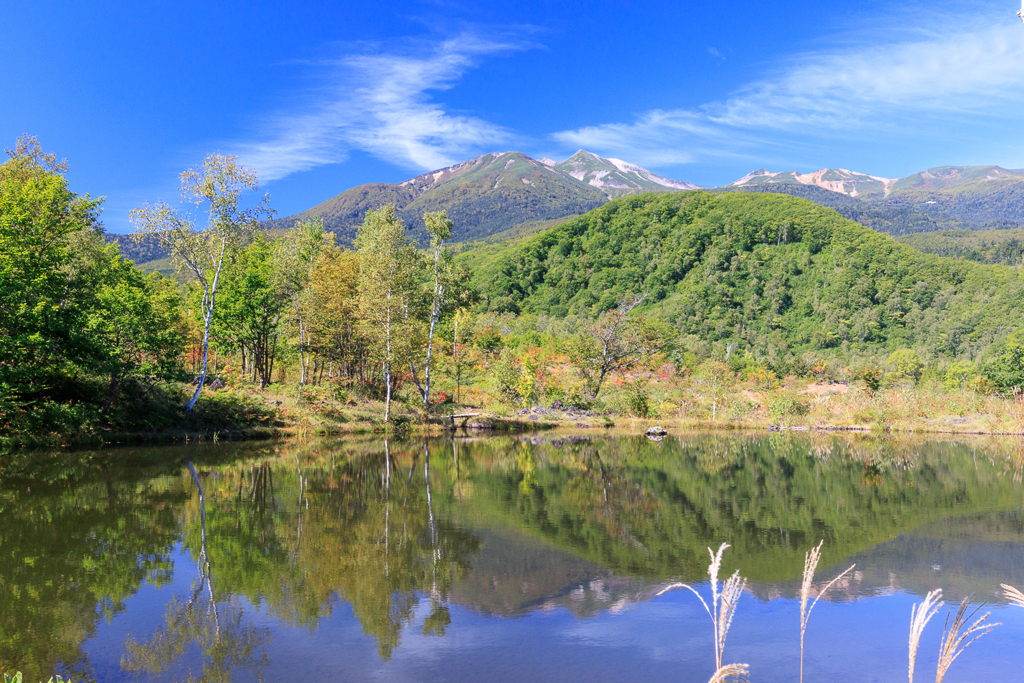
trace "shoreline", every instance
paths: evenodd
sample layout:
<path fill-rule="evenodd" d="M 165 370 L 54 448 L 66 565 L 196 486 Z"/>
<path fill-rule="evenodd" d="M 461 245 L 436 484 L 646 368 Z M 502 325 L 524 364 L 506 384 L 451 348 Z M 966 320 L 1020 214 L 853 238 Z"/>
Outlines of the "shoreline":
<path fill-rule="evenodd" d="M 624 431 L 641 435 L 650 427 L 660 426 L 672 432 L 780 432 L 868 434 L 880 436 L 961 436 L 1024 437 L 1024 430 L 1013 431 L 981 428 L 974 424 L 958 429 L 949 425 L 881 426 L 877 425 L 816 423 L 784 424 L 774 421 L 707 420 L 642 418 L 604 415 L 578 416 L 529 413 L 525 414 L 501 415 L 482 411 L 460 425 L 450 426 L 448 415 L 438 414 L 430 416 L 399 414 L 390 427 L 380 423 L 352 421 L 329 424 L 279 424 L 272 426 L 236 426 L 120 432 L 108 431 L 58 437 L 52 434 L 35 437 L 0 437 L 0 452 L 43 450 L 69 451 L 105 447 L 260 441 L 309 437 L 338 437 L 379 434 L 399 436 L 435 436 L 464 433 L 477 435 L 523 433 L 534 431 L 576 432 L 585 431 Z"/>

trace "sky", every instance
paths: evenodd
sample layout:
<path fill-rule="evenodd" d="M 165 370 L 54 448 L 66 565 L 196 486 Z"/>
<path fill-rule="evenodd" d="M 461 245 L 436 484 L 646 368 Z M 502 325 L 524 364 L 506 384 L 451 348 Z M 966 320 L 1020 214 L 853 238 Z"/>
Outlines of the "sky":
<path fill-rule="evenodd" d="M 515 150 L 560 161 L 580 149 L 638 164 L 665 176 L 710 187 L 726 184 L 758 168 L 807 172 L 831 166 L 892 178 L 943 165 L 990 165 L 1024 169 L 1024 29 L 1015 0 L 826 3 L 819 0 L 768 3 L 676 1 L 639 3 L 559 0 L 500 2 L 409 0 L 389 2 L 143 2 L 61 3 L 44 0 L 0 0 L 7 30 L 0 46 L 0 147 L 9 148 L 26 133 L 70 164 L 69 181 L 75 192 L 106 197 L 103 219 L 110 232 L 130 232 L 129 210 L 152 201 L 178 202 L 178 174 L 214 152 L 235 155 L 255 169 L 278 217 L 292 216 L 353 186 L 373 182 L 397 182 L 489 152 Z"/>

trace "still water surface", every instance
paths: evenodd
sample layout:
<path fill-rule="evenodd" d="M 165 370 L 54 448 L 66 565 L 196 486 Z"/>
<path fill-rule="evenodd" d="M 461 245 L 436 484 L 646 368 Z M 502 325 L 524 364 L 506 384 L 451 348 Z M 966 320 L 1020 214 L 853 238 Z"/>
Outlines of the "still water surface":
<path fill-rule="evenodd" d="M 722 574 L 738 569 L 749 581 L 726 645 L 725 660 L 750 663 L 753 681 L 797 681 L 799 636 L 799 584 L 805 550 L 825 539 L 818 587 L 851 564 L 857 568 L 816 606 L 807 635 L 807 681 L 904 681 L 909 610 L 930 589 L 941 588 L 950 602 L 971 595 L 1003 625 L 968 649 L 955 663 L 946 681 L 1024 681 L 1024 610 L 1001 599 L 1001 582 L 1024 588 L 1024 445 L 1019 441 L 972 443 L 879 440 L 808 435 L 685 436 L 656 443 L 634 437 L 515 437 L 393 442 L 372 439 L 127 450 L 0 461 L 0 672 L 22 670 L 32 682 L 59 672 L 78 681 L 706 681 L 714 668 L 710 620 L 689 591 L 657 593 L 673 580 L 691 582 L 706 595 L 707 547 L 729 542 Z M 917 680 L 932 680 L 945 608 L 926 630 L 918 659 Z"/>

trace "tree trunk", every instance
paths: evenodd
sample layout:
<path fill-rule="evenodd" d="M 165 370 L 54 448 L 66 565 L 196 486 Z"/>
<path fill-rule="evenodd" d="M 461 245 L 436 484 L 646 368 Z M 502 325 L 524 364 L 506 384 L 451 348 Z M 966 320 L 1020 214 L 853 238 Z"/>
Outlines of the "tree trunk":
<path fill-rule="evenodd" d="M 435 258 L 435 299 L 432 307 L 430 325 L 428 336 L 428 343 L 425 373 L 425 389 L 421 389 L 421 392 L 425 406 L 429 405 L 429 399 L 431 378 L 430 373 L 431 368 L 432 344 L 436 322 L 439 316 L 440 310 L 440 303 L 439 299 L 443 296 L 443 288 L 437 284 L 437 267 Z"/>
<path fill-rule="evenodd" d="M 192 397 L 186 406 L 186 412 L 191 412 L 199 397 L 201 391 L 205 383 L 207 371 L 209 337 L 212 314 L 212 304 L 209 313 L 205 315 L 204 328 L 204 335 L 202 349 L 202 362 L 201 371 L 196 389 Z"/>
<path fill-rule="evenodd" d="M 392 393 L 391 378 L 391 365 L 390 361 L 386 361 L 385 364 L 386 398 L 386 403 L 384 423 L 388 425 L 389 419 Z"/>
<path fill-rule="evenodd" d="M 111 407 L 115 394 L 116 390 L 119 385 L 118 373 L 112 371 L 108 388 L 108 393 L 106 401 L 100 410 L 103 413 L 107 412 Z"/>
<path fill-rule="evenodd" d="M 303 319 L 297 297 L 293 297 L 293 302 L 296 312 L 299 330 L 299 356 L 301 373 L 298 394 L 298 398 L 301 399 L 302 391 L 306 382 L 307 374 L 307 369 L 304 346 L 304 328 Z"/>
<path fill-rule="evenodd" d="M 421 385 L 416 372 L 414 364 L 410 361 L 409 365 L 412 376 L 417 388 L 425 402 L 426 406 L 427 394 L 423 386 Z M 428 361 L 428 372 L 429 370 L 429 359 Z M 429 374 L 427 380 L 429 383 Z M 428 360 L 429 358 L 429 351 L 428 353 Z"/>

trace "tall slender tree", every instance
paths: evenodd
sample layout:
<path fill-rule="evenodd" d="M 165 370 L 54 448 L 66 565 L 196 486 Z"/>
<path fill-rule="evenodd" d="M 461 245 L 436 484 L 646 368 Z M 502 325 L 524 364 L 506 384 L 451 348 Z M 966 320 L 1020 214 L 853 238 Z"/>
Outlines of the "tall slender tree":
<path fill-rule="evenodd" d="M 136 226 L 135 239 L 140 241 L 151 234 L 171 253 L 177 268 L 194 275 L 202 291 L 201 308 L 203 323 L 202 364 L 195 391 L 185 408 L 191 412 L 206 381 L 211 323 L 220 275 L 227 256 L 238 250 L 255 232 L 261 219 L 273 213 L 269 206 L 269 194 L 265 194 L 256 205 L 246 209 L 240 207 L 242 192 L 259 190 L 256 170 L 240 165 L 236 157 L 212 154 L 205 159 L 201 168 L 185 170 L 180 176 L 182 201 L 191 203 L 207 211 L 207 226 L 197 231 L 194 219 L 162 202 L 132 210 L 129 217 Z"/>
<path fill-rule="evenodd" d="M 333 244 L 334 235 L 325 230 L 321 216 L 315 216 L 309 220 L 296 222 L 293 229 L 279 242 L 275 255 L 284 290 L 290 298 L 294 311 L 299 336 L 298 345 L 300 369 L 300 379 L 298 393 L 299 399 L 307 382 L 309 355 L 309 345 L 308 322 L 305 307 L 312 270 L 322 253 Z"/>
<path fill-rule="evenodd" d="M 412 277 L 417 256 L 405 233 L 405 225 L 396 214 L 394 205 L 387 205 L 367 212 L 358 232 L 355 243 L 360 257 L 359 297 L 361 318 L 381 364 L 386 393 L 384 422 L 389 423 L 393 386 L 393 368 L 406 357 L 412 335 L 412 321 L 410 313 L 412 288 Z"/>
<path fill-rule="evenodd" d="M 433 280 L 425 372 L 423 400 L 425 406 L 429 404 L 431 385 L 431 366 L 432 346 L 436 325 L 440 317 L 449 285 L 451 266 L 451 252 L 446 246 L 446 241 L 451 237 L 453 222 L 447 218 L 446 210 L 424 213 L 423 217 L 427 230 L 431 237 L 431 250 L 433 270 Z"/>

